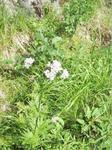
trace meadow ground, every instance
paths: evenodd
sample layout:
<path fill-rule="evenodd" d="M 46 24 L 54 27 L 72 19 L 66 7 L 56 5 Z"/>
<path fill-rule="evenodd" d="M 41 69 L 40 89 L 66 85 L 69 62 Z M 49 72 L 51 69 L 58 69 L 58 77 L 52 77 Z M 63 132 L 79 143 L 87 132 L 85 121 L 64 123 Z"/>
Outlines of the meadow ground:
<path fill-rule="evenodd" d="M 112 33 L 111 6 L 106 4 L 102 1 L 80 0 L 71 0 L 63 6 L 63 11 L 62 15 L 57 14 L 51 7 L 44 7 L 45 14 L 43 18 L 39 20 L 37 18 L 34 14 L 30 16 L 28 16 L 24 9 L 19 8 L 16 16 L 9 16 L 3 6 L 4 5 L 0 5 L 0 86 L 0 150 L 78 150 L 112 150 L 112 54 L 111 35 Z"/>

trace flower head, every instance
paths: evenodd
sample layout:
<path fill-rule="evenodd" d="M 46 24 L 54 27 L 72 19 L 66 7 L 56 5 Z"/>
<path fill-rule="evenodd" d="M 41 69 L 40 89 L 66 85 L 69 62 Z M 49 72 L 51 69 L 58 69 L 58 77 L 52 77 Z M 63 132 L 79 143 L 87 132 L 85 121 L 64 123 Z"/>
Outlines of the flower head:
<path fill-rule="evenodd" d="M 35 61 L 34 58 L 28 57 L 30 58 L 26 58 L 24 63 L 24 67 L 28 69 L 34 62 Z"/>
<path fill-rule="evenodd" d="M 64 69 L 62 74 L 61 77 L 63 79 L 65 79 L 69 77 L 69 71 L 68 73 L 67 69 Z"/>
<path fill-rule="evenodd" d="M 52 116 L 52 121 L 53 123 L 57 123 L 60 119 L 58 116 L 54 116 L 53 118 Z"/>
<path fill-rule="evenodd" d="M 53 60 L 52 65 L 51 63 L 51 68 L 53 71 L 57 73 L 62 70 L 62 67 L 60 62 L 56 60 Z"/>
<path fill-rule="evenodd" d="M 51 64 L 50 61 L 47 65 L 48 69 L 44 71 L 45 76 L 50 80 L 54 80 L 58 72 L 62 70 L 62 67 L 60 62 L 56 60 L 53 60 L 53 62 Z"/>
<path fill-rule="evenodd" d="M 47 70 L 44 71 L 45 76 L 50 80 L 52 81 L 52 79 L 53 81 L 56 75 L 54 72 L 47 69 Z"/>

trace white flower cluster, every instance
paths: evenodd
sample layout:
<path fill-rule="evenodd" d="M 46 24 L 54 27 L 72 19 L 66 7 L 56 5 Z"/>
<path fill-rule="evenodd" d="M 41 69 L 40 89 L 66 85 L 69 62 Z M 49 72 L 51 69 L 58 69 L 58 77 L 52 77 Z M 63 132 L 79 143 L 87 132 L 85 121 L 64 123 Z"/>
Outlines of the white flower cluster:
<path fill-rule="evenodd" d="M 68 73 L 67 69 L 63 69 L 60 62 L 56 60 L 53 60 L 51 64 L 50 61 L 47 65 L 48 70 L 47 68 L 44 72 L 44 73 L 47 78 L 52 81 L 53 80 L 54 80 L 57 74 L 61 72 L 62 72 L 61 77 L 63 79 L 65 79 L 69 77 L 69 71 Z"/>
<path fill-rule="evenodd" d="M 28 57 L 30 58 L 26 58 L 24 62 L 24 67 L 28 69 L 29 69 L 29 68 L 34 62 L 35 61 L 34 58 Z"/>

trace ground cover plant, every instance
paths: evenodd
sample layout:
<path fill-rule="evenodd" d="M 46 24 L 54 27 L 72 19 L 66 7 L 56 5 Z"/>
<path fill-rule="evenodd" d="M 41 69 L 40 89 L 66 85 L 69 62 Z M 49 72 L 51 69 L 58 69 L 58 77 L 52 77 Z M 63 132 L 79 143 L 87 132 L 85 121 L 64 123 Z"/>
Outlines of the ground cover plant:
<path fill-rule="evenodd" d="M 112 150 L 112 67 L 112 54 L 111 35 L 112 31 L 111 12 L 111 5 L 108 1 L 75 0 L 71 0 L 64 3 L 61 7 L 62 11 L 61 14 L 57 14 L 53 7 L 47 5 L 43 7 L 44 15 L 41 19 L 34 14 L 30 15 L 22 8 L 18 8 L 16 16 L 9 16 L 3 5 L 0 4 L 0 75 L 0 149 L 3 150 L 82 150 Z"/>

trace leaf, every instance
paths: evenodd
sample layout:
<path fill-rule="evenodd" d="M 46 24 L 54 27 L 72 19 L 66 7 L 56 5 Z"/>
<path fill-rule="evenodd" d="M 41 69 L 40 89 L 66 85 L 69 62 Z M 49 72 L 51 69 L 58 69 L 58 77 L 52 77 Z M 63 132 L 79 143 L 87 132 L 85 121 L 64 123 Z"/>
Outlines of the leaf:
<path fill-rule="evenodd" d="M 82 129 L 82 132 L 87 132 L 89 129 L 89 125 L 85 125 Z"/>
<path fill-rule="evenodd" d="M 86 124 L 85 123 L 84 120 L 80 119 L 77 119 L 77 122 L 82 125 Z"/>
<path fill-rule="evenodd" d="M 52 40 L 52 44 L 54 44 L 54 45 L 63 40 L 61 39 L 63 38 L 56 36 L 58 37 L 53 38 Z"/>
<path fill-rule="evenodd" d="M 86 107 L 86 112 L 85 113 L 87 118 L 90 119 L 91 117 L 91 111 L 88 105 Z"/>
<path fill-rule="evenodd" d="M 101 111 L 97 108 L 95 108 L 92 113 L 92 116 L 97 117 L 101 115 L 100 112 Z"/>

